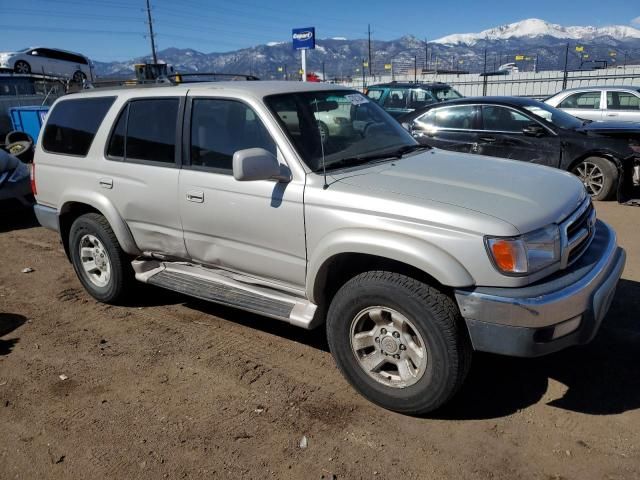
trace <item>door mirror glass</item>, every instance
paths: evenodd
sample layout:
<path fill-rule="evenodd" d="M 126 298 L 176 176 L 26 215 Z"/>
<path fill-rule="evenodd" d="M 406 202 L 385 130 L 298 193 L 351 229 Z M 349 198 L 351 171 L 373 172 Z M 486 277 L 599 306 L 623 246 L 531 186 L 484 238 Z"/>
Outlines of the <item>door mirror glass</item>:
<path fill-rule="evenodd" d="M 545 135 L 545 129 L 541 125 L 535 124 L 529 124 L 522 129 L 522 131 L 525 135 L 537 137 L 540 137 Z"/>
<path fill-rule="evenodd" d="M 233 156 L 233 172 L 234 178 L 238 181 L 246 181 L 269 180 L 273 179 L 281 181 L 289 181 L 290 177 L 281 173 L 282 169 L 276 157 L 270 152 L 262 148 L 251 148 L 236 151 Z"/>
<path fill-rule="evenodd" d="M 37 56 L 39 55 L 39 52 L 36 50 L 34 50 L 30 52 L 30 55 Z"/>

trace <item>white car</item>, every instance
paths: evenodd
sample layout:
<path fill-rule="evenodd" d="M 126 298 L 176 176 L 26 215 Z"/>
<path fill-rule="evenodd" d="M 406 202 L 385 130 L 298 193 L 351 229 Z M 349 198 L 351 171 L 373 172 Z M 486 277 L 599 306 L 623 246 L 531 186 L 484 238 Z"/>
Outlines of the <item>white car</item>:
<path fill-rule="evenodd" d="M 34 47 L 14 52 L 0 52 L 0 70 L 7 69 L 19 74 L 38 74 L 70 78 L 74 81 L 81 82 L 86 79 L 92 79 L 92 64 L 88 58 L 80 54 L 57 49 L 38 47 Z"/>
<path fill-rule="evenodd" d="M 564 90 L 545 100 L 547 104 L 565 111 L 570 114 L 581 119 L 597 121 L 640 122 L 640 86 L 607 86 L 595 87 L 583 87 Z"/>

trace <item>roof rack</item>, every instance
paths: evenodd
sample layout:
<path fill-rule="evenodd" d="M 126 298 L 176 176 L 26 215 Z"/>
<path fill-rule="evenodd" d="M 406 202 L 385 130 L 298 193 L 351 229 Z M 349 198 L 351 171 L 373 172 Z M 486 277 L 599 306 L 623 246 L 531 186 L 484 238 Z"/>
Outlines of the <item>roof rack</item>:
<path fill-rule="evenodd" d="M 201 72 L 197 73 L 176 73 L 168 76 L 169 80 L 175 83 L 189 83 L 206 82 L 226 80 L 253 81 L 261 80 L 257 77 L 252 75 L 231 73 Z"/>
<path fill-rule="evenodd" d="M 101 88 L 117 89 L 124 88 L 146 88 L 177 85 L 188 83 L 192 83 L 211 82 L 227 80 L 254 81 L 260 80 L 257 76 L 243 74 L 223 73 L 209 72 L 211 73 L 190 73 L 182 74 L 178 73 L 167 76 L 161 76 L 155 79 L 113 79 L 93 81 L 84 80 L 83 84 L 77 84 L 76 89 L 70 88 L 68 94 L 82 90 Z"/>

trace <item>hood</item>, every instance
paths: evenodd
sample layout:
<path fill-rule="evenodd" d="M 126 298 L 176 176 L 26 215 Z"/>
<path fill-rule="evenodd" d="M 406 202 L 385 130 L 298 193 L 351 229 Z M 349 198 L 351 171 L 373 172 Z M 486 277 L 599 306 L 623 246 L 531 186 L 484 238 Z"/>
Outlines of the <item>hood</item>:
<path fill-rule="evenodd" d="M 605 121 L 601 122 L 594 122 L 588 123 L 576 130 L 580 131 L 604 134 L 613 133 L 631 133 L 640 134 L 640 122 L 632 122 L 610 121 Z"/>
<path fill-rule="evenodd" d="M 494 217 L 511 224 L 521 233 L 526 233 L 555 222 L 560 222 L 576 209 L 586 196 L 585 189 L 579 180 L 571 174 L 557 169 L 511 160 L 434 149 L 427 152 L 409 156 L 400 160 L 332 175 L 336 181 L 366 190 L 371 194 L 410 197 L 427 202 L 437 202 L 444 205 L 452 205 Z"/>

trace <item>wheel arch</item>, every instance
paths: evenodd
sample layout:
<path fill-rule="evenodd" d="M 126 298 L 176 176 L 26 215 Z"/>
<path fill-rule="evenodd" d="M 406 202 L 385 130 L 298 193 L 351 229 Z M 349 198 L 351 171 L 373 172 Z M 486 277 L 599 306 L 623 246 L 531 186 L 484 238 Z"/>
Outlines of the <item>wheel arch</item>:
<path fill-rule="evenodd" d="M 474 281 L 471 275 L 460 262 L 439 247 L 419 239 L 402 235 L 363 230 L 351 231 L 339 231 L 318 243 L 325 247 L 310 259 L 307 271 L 307 296 L 313 303 L 320 304 L 331 297 L 343 283 L 359 273 L 370 270 L 388 270 L 402 273 L 443 289 L 473 285 Z"/>
<path fill-rule="evenodd" d="M 90 198 L 80 195 L 71 195 L 65 199 L 59 211 L 59 217 L 60 233 L 65 251 L 69 258 L 69 235 L 71 226 L 75 220 L 80 216 L 87 213 L 98 213 L 105 217 L 109 223 L 123 251 L 131 255 L 139 255 L 141 252 L 136 243 L 128 227 L 113 205 L 104 196 L 97 196 Z"/>

